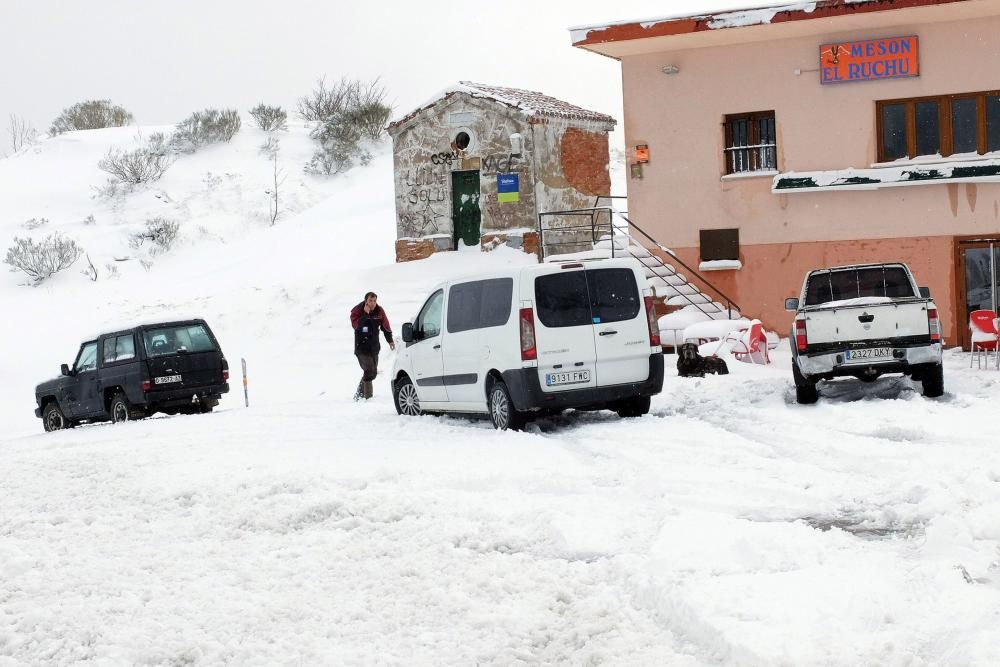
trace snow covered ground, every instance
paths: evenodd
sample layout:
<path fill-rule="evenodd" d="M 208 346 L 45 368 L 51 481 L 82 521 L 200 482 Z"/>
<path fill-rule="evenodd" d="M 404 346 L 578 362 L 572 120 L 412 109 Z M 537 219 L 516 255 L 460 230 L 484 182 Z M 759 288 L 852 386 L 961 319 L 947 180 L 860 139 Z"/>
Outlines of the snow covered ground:
<path fill-rule="evenodd" d="M 369 404 L 350 401 L 359 374 L 347 314 L 366 289 L 376 290 L 397 328 L 414 313 L 434 282 L 492 264 L 530 261 L 518 251 L 464 251 L 394 266 L 391 158 L 383 151 L 371 165 L 330 181 L 301 180 L 301 208 L 271 228 L 255 217 L 256 139 L 246 135 L 246 148 L 224 147 L 198 165 L 175 164 L 177 180 L 157 186 L 178 208 L 186 240 L 147 270 L 128 260 L 118 278 L 91 282 L 72 269 L 39 288 L 20 287 L 14 273 L 0 277 L 5 326 L 0 327 L 0 592 L 0 664 L 270 665 L 275 664 L 1000 665 L 1000 448 L 991 428 L 1000 394 L 1000 372 L 969 368 L 966 354 L 947 353 L 944 398 L 930 401 L 906 378 L 827 385 L 817 406 L 796 405 L 785 346 L 769 368 L 731 362 L 732 375 L 682 380 L 671 371 L 649 417 L 624 421 L 609 412 L 571 414 L 535 423 L 524 433 L 496 433 L 486 421 L 444 417 L 400 418 L 393 409 L 384 374 Z M 209 320 L 235 370 L 242 356 L 249 364 L 251 405 L 244 409 L 237 379 L 217 413 L 44 433 L 32 412 L 33 386 L 70 361 L 83 337 L 117 323 L 189 315 Z M 0 242 L 23 232 L 23 219 L 43 215 L 103 258 L 125 252 L 121 235 L 148 214 L 152 193 L 137 193 L 92 225 L 73 227 L 90 212 L 89 179 L 75 173 L 38 195 L 42 176 L 57 173 L 69 147 L 45 141 L 35 154 L 0 161 Z M 195 206 L 203 171 L 233 175 L 216 202 Z M 15 181 L 28 157 L 39 177 Z"/>

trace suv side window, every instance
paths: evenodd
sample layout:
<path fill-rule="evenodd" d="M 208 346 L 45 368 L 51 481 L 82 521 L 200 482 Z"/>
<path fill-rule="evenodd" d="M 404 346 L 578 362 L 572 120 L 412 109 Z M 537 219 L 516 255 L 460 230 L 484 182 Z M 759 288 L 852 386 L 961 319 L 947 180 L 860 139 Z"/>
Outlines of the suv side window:
<path fill-rule="evenodd" d="M 110 336 L 104 340 L 102 357 L 105 364 L 129 360 L 135 358 L 135 351 L 134 338 L 132 334 L 125 334 L 117 336 Z"/>
<path fill-rule="evenodd" d="M 443 307 L 444 292 L 440 289 L 430 297 L 421 310 L 416 322 L 415 330 L 420 332 L 420 340 L 439 336 L 441 329 L 441 323 Z"/>
<path fill-rule="evenodd" d="M 449 333 L 456 333 L 475 329 L 501 326 L 509 320 L 512 307 L 513 278 L 499 278 L 456 284 L 449 289 L 447 316 L 447 329 Z"/>
<path fill-rule="evenodd" d="M 83 344 L 74 365 L 74 370 L 78 373 L 97 369 L 97 351 L 98 345 L 97 341 L 91 341 Z"/>

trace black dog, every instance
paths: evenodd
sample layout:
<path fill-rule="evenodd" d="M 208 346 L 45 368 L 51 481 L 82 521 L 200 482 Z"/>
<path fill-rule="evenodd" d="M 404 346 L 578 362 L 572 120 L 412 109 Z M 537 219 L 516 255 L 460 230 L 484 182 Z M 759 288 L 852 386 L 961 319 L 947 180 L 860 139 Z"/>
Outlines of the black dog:
<path fill-rule="evenodd" d="M 677 370 L 680 377 L 704 377 L 705 373 L 724 375 L 729 373 L 727 364 L 724 360 L 715 356 L 703 357 L 699 353 L 697 344 L 691 343 L 685 343 L 680 346 L 678 352 Z"/>

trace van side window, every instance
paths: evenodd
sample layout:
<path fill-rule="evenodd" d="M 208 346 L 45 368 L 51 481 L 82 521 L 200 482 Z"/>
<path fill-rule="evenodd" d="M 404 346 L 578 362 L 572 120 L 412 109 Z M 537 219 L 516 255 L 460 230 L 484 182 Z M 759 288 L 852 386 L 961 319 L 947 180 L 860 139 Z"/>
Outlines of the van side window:
<path fill-rule="evenodd" d="M 73 368 L 78 372 L 89 371 L 97 368 L 97 349 L 98 345 L 97 341 L 93 341 L 84 344 L 81 349 Z"/>
<path fill-rule="evenodd" d="M 585 270 L 566 271 L 538 276 L 535 280 L 535 303 L 537 315 L 544 326 L 550 328 L 591 325 L 592 320 L 589 295 Z"/>
<path fill-rule="evenodd" d="M 106 364 L 133 359 L 135 355 L 134 339 L 131 333 L 117 336 L 110 336 L 104 340 L 103 347 L 103 362 Z"/>
<path fill-rule="evenodd" d="M 640 295 L 633 271 L 626 268 L 610 268 L 586 271 L 591 298 L 593 323 L 597 324 L 630 320 L 636 317 L 640 310 Z"/>
<path fill-rule="evenodd" d="M 449 289 L 447 316 L 447 329 L 449 333 L 455 333 L 482 328 L 505 325 L 509 319 L 512 308 L 513 278 L 500 278 L 456 284 Z"/>
<path fill-rule="evenodd" d="M 417 320 L 415 329 L 420 332 L 422 340 L 440 335 L 441 326 L 443 299 L 444 295 L 443 291 L 437 291 L 430 297 L 421 310 Z"/>

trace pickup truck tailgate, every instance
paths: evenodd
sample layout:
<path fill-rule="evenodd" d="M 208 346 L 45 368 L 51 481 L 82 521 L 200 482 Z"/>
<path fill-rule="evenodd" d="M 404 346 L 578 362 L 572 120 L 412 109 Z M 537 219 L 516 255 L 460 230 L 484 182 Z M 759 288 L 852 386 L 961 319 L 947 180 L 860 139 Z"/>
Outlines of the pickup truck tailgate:
<path fill-rule="evenodd" d="M 828 304 L 804 311 L 808 333 L 808 344 L 841 343 L 902 338 L 914 336 L 930 336 L 930 330 L 927 312 L 927 302 L 924 298 L 904 301 L 836 306 Z"/>

